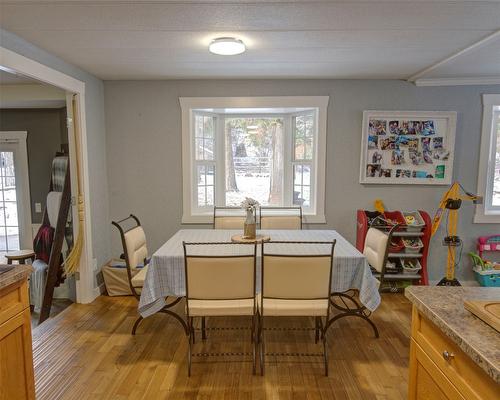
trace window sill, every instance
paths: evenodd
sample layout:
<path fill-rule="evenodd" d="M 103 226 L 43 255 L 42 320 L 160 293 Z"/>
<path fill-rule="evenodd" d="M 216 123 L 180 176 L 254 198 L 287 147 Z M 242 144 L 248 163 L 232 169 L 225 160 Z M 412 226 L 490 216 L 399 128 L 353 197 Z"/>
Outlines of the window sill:
<path fill-rule="evenodd" d="M 209 214 L 189 215 L 183 215 L 181 222 L 183 224 L 213 224 L 213 213 Z M 303 217 L 303 224 L 326 224 L 326 219 L 324 215 L 320 215 L 304 214 Z"/>
<path fill-rule="evenodd" d="M 476 213 L 474 217 L 474 223 L 500 223 L 500 213 L 490 214 L 486 214 L 483 212 L 476 212 Z"/>

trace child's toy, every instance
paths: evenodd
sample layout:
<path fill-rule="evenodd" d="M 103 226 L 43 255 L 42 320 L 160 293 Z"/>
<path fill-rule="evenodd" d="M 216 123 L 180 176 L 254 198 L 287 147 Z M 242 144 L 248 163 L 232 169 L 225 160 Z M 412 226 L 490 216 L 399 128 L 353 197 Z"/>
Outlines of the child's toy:
<path fill-rule="evenodd" d="M 470 251 L 469 255 L 473 263 L 473 270 L 475 274 L 477 280 L 481 286 L 492 287 L 500 287 L 500 264 L 495 262 L 487 261 L 483 259 L 478 255 Z"/>
<path fill-rule="evenodd" d="M 492 235 L 490 236 L 483 236 L 478 238 L 478 245 L 477 245 L 479 256 L 482 257 L 483 250 L 484 251 L 500 251 L 500 235 Z"/>

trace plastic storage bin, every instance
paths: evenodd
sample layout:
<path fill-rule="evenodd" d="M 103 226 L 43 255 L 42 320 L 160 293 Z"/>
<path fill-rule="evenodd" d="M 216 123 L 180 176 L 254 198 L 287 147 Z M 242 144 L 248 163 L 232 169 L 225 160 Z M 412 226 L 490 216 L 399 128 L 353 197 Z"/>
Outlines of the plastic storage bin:
<path fill-rule="evenodd" d="M 390 226 L 391 225 L 399 224 L 398 228 L 397 229 L 398 231 L 402 229 L 406 228 L 406 223 L 404 218 L 402 212 L 398 211 L 387 211 L 383 213 L 383 216 Z"/>
<path fill-rule="evenodd" d="M 404 245 L 406 254 L 407 253 L 419 253 L 422 248 L 423 248 L 423 244 L 420 238 L 404 238 L 402 241 Z"/>
<path fill-rule="evenodd" d="M 389 248 L 389 252 L 392 253 L 397 253 L 403 251 L 405 247 L 401 238 L 399 237 L 392 237 L 391 244 L 390 242 Z"/>
<path fill-rule="evenodd" d="M 403 216 L 405 220 L 407 231 L 420 231 L 424 228 L 425 224 L 419 212 L 418 211 L 414 211 L 406 212 L 403 211 Z"/>
<path fill-rule="evenodd" d="M 406 260 L 402 260 L 403 274 L 417 274 L 423 268 L 418 260 L 419 259 L 408 259 Z"/>
<path fill-rule="evenodd" d="M 496 270 L 479 270 L 473 269 L 476 279 L 481 286 L 486 287 L 500 287 L 500 271 Z"/>

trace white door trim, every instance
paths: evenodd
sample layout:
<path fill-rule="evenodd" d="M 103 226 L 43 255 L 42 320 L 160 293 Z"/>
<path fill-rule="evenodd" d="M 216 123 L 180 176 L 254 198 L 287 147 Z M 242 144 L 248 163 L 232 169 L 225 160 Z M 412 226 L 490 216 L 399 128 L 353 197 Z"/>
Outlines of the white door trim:
<path fill-rule="evenodd" d="M 98 292 L 94 290 L 93 252 L 92 250 L 91 217 L 89 189 L 88 158 L 88 153 L 86 123 L 85 106 L 85 83 L 63 73 L 0 46 L 0 69 L 10 72 L 16 72 L 51 85 L 58 87 L 72 93 L 76 94 L 79 127 L 80 139 L 79 153 L 81 162 L 81 181 L 83 185 L 84 197 L 85 229 L 85 237 L 83 251 L 80 263 L 79 276 L 76 282 L 77 303 L 87 303 L 91 302 L 98 296 Z M 74 231 L 78 232 L 78 220 L 74 220 Z M 73 191 L 72 196 L 76 197 L 78 194 Z"/>
<path fill-rule="evenodd" d="M 27 153 L 27 131 L 0 131 L 0 143 L 14 146 L 14 165 L 16 173 L 16 199 L 18 211 L 19 239 L 21 249 L 32 249 L 32 230 L 31 203 L 29 181 L 28 156 Z"/>

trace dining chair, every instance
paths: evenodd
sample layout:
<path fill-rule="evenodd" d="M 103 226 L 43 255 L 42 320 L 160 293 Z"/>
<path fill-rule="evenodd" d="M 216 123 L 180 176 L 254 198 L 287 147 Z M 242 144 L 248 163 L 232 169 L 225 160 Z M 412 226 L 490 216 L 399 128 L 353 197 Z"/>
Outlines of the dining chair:
<path fill-rule="evenodd" d="M 230 207 L 214 206 L 213 225 L 213 229 L 243 229 L 244 224 L 246 217 L 244 210 L 238 207 Z"/>
<path fill-rule="evenodd" d="M 301 230 L 303 225 L 302 218 L 302 207 L 260 207 L 260 229 L 267 230 Z"/>
<path fill-rule="evenodd" d="M 379 284 L 379 291 L 383 290 L 384 279 L 386 274 L 386 267 L 388 259 L 390 245 L 395 228 L 396 227 L 391 228 L 387 233 L 374 227 L 370 227 L 367 232 L 365 239 L 365 243 L 363 253 L 372 269 L 373 274 Z"/>
<path fill-rule="evenodd" d="M 131 214 L 127 217 L 117 221 L 112 221 L 112 223 L 118 230 L 120 234 L 127 274 L 127 278 L 132 295 L 139 301 L 141 292 L 146 278 L 149 266 L 148 251 L 145 233 L 137 216 Z M 179 315 L 167 309 L 181 301 L 180 296 L 164 306 L 160 311 L 170 315 L 177 319 L 186 331 L 187 327 L 185 323 Z M 140 315 L 135 322 L 132 329 L 132 335 L 135 335 L 138 326 L 143 319 Z"/>
<path fill-rule="evenodd" d="M 315 317 L 315 343 L 321 337 L 323 345 L 323 356 L 325 373 L 328 377 L 328 356 L 326 338 L 330 309 L 329 305 L 334 249 L 336 240 L 329 242 L 272 241 L 261 244 L 262 258 L 261 286 L 262 290 L 259 298 L 258 321 L 259 319 L 258 335 L 261 375 L 264 375 L 265 362 L 264 317 Z"/>
<path fill-rule="evenodd" d="M 204 243 L 191 243 L 183 242 L 185 266 L 186 310 L 186 316 L 188 327 L 188 376 L 191 376 L 192 352 L 192 346 L 195 342 L 195 335 L 193 323 L 196 317 L 202 317 L 202 338 L 206 339 L 205 326 L 205 317 L 235 316 L 248 316 L 252 317 L 251 338 L 253 345 L 253 371 L 255 375 L 257 353 L 255 336 L 256 330 L 256 261 L 257 243 L 249 243 L 218 242 Z M 223 353 L 227 355 L 234 355 L 230 353 Z"/>

